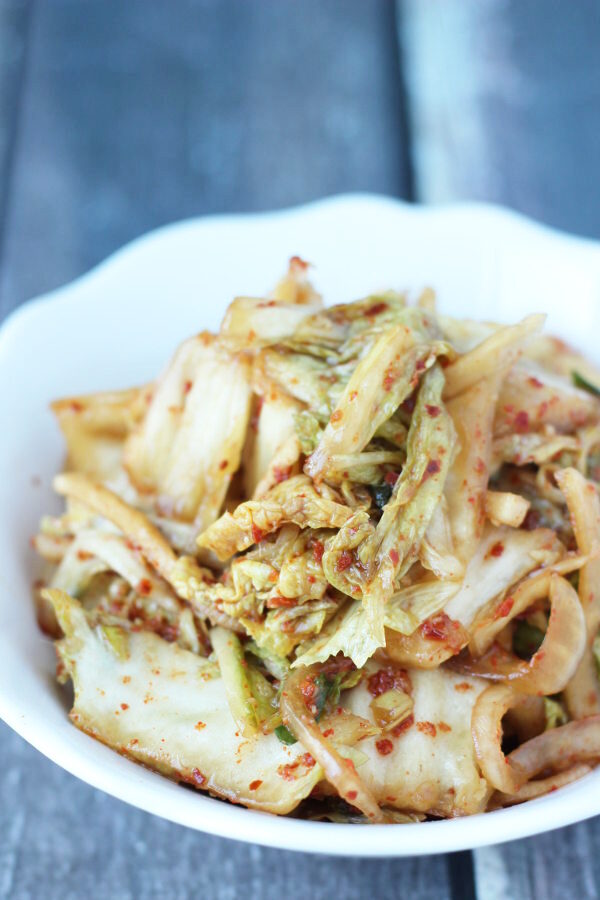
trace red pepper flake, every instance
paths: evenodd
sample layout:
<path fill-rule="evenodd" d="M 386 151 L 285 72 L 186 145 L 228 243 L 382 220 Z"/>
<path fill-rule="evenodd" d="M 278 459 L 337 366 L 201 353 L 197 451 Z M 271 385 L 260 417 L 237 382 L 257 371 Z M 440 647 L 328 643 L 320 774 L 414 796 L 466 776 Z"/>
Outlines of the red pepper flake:
<path fill-rule="evenodd" d="M 432 723 L 427 721 L 423 721 L 421 722 L 417 722 L 416 725 L 417 729 L 422 733 L 426 734 L 431 737 L 435 738 L 437 734 L 436 726 Z"/>
<path fill-rule="evenodd" d="M 125 711 L 128 709 L 129 709 L 129 705 L 126 703 L 121 703 L 120 705 L 122 710 Z"/>
<path fill-rule="evenodd" d="M 416 402 L 415 396 L 411 395 L 402 403 L 400 408 L 407 414 L 412 414 L 414 410 Z"/>
<path fill-rule="evenodd" d="M 440 407 L 435 405 L 426 404 L 426 410 L 429 416 L 435 418 L 440 415 L 441 411 Z"/>
<path fill-rule="evenodd" d="M 386 392 L 390 392 L 397 378 L 398 373 L 391 365 L 385 372 L 383 382 L 383 387 Z"/>
<path fill-rule="evenodd" d="M 136 589 L 137 593 L 143 596 L 149 596 L 152 592 L 152 583 L 148 578 L 144 578 L 139 581 Z"/>
<path fill-rule="evenodd" d="M 312 768 L 315 764 L 315 760 L 310 753 L 306 753 L 302 755 L 301 759 L 303 763 L 306 768 Z"/>
<path fill-rule="evenodd" d="M 451 732 L 452 728 L 445 722 L 442 721 L 437 723 L 437 727 L 439 731 L 446 733 Z"/>
<path fill-rule="evenodd" d="M 438 459 L 433 459 L 428 461 L 422 480 L 423 483 L 430 477 L 435 474 L 439 473 L 441 469 L 441 465 Z"/>
<path fill-rule="evenodd" d="M 534 530 L 540 526 L 541 516 L 539 511 L 535 509 L 529 509 L 527 513 L 523 522 L 522 527 L 525 530 L 530 531 Z"/>
<path fill-rule="evenodd" d="M 258 544 L 264 537 L 264 533 L 259 527 L 254 524 L 252 524 L 251 532 L 254 543 Z"/>
<path fill-rule="evenodd" d="M 382 313 L 388 309 L 388 304 L 384 302 L 380 302 L 373 305 L 366 310 L 365 315 L 370 316 L 374 316 L 378 315 Z"/>
<path fill-rule="evenodd" d="M 515 430 L 519 433 L 525 433 L 529 431 L 529 415 L 526 411 L 522 410 L 516 414 L 514 421 Z"/>
<path fill-rule="evenodd" d="M 84 408 L 83 404 L 78 401 L 74 400 L 72 400 L 69 405 L 72 412 L 77 413 L 81 412 Z"/>
<path fill-rule="evenodd" d="M 370 676 L 367 682 L 367 689 L 372 696 L 377 697 L 386 692 L 393 689 L 403 691 L 410 694 L 412 690 L 412 683 L 408 672 L 404 669 L 392 666 L 388 666 L 378 670 Z"/>
<path fill-rule="evenodd" d="M 266 607 L 270 609 L 285 608 L 293 607 L 297 605 L 297 598 L 289 598 L 281 596 L 270 597 L 266 602 Z"/>
<path fill-rule="evenodd" d="M 221 471 L 227 468 L 228 464 L 228 460 L 224 459 L 219 464 L 219 468 Z"/>
<path fill-rule="evenodd" d="M 342 551 L 336 563 L 336 571 L 341 572 L 345 570 L 350 567 L 353 563 L 353 558 L 352 554 L 348 551 Z"/>
<path fill-rule="evenodd" d="M 302 259 L 302 258 L 296 255 L 291 257 L 289 261 L 289 266 L 290 270 L 294 270 L 298 271 L 303 272 L 307 270 L 310 264 Z"/>
<path fill-rule="evenodd" d="M 316 686 L 313 678 L 309 675 L 302 683 L 300 689 L 305 701 L 309 701 L 313 698 L 316 691 Z"/>
<path fill-rule="evenodd" d="M 333 423 L 335 423 L 341 420 L 343 416 L 343 414 L 341 410 L 336 410 L 332 413 L 330 421 Z"/>
<path fill-rule="evenodd" d="M 257 790 L 262 784 L 262 780 L 258 779 L 253 781 L 249 784 L 249 788 L 252 792 L 253 791 Z"/>
<path fill-rule="evenodd" d="M 509 615 L 513 607 L 514 603 L 514 597 L 507 597 L 501 604 L 495 612 L 494 619 L 503 618 Z"/>
<path fill-rule="evenodd" d="M 505 548 L 502 542 L 498 541 L 498 542 L 494 543 L 490 549 L 488 555 L 492 557 L 500 557 L 503 553 Z"/>
<path fill-rule="evenodd" d="M 206 778 L 203 774 L 198 768 L 194 768 L 191 773 L 193 781 L 199 786 L 203 786 L 206 782 Z"/>
<path fill-rule="evenodd" d="M 393 751 L 394 747 L 393 742 L 386 738 L 376 741 L 375 746 L 380 755 L 384 756 L 388 755 Z"/>
<path fill-rule="evenodd" d="M 392 549 L 389 553 L 389 557 L 391 561 L 394 566 L 398 565 L 399 559 L 399 555 L 396 549 Z"/>
<path fill-rule="evenodd" d="M 295 762 L 290 764 L 283 764 L 278 767 L 278 773 L 284 780 L 288 781 L 292 781 L 296 779 L 297 775 L 297 771 L 299 763 Z"/>
<path fill-rule="evenodd" d="M 77 553 L 77 558 L 82 561 L 90 560 L 93 556 L 93 554 L 87 551 L 83 550 L 78 550 Z"/>
<path fill-rule="evenodd" d="M 334 734 L 334 730 L 333 728 L 329 728 L 323 732 L 323 737 L 329 737 Z"/>
<path fill-rule="evenodd" d="M 445 613 L 441 612 L 422 623 L 420 630 L 422 636 L 426 639 L 440 641 L 447 641 L 458 628 L 458 623 L 449 618 Z"/>
<path fill-rule="evenodd" d="M 307 580 L 309 584 L 314 584 L 316 581 L 316 577 L 310 574 L 308 575 L 307 576 Z"/>
<path fill-rule="evenodd" d="M 264 397 L 259 395 L 256 399 L 253 412 L 250 421 L 250 427 L 255 433 L 258 429 L 258 423 L 260 416 L 261 411 L 264 404 Z"/>
<path fill-rule="evenodd" d="M 539 406 L 537 410 L 537 419 L 543 419 L 547 412 L 549 407 L 548 401 L 543 401 Z"/>
<path fill-rule="evenodd" d="M 413 726 L 414 722 L 414 715 L 412 714 L 392 728 L 390 733 L 395 737 L 399 737 Z"/>
<path fill-rule="evenodd" d="M 291 466 L 283 467 L 277 466 L 273 466 L 273 476 L 275 483 L 279 484 L 289 479 L 291 472 Z"/>
<path fill-rule="evenodd" d="M 189 393 L 192 387 L 192 381 L 188 380 L 186 380 L 183 387 L 183 391 L 184 395 Z"/>
<path fill-rule="evenodd" d="M 349 801 L 354 801 L 357 797 L 357 791 L 355 790 L 351 790 L 347 792 L 346 796 Z"/>
<path fill-rule="evenodd" d="M 385 474 L 384 478 L 384 482 L 389 485 L 393 486 L 396 482 L 399 476 L 398 473 L 390 471 Z"/>
<path fill-rule="evenodd" d="M 541 381 L 536 377 L 533 376 L 528 379 L 530 385 L 536 388 L 543 388 L 543 382 Z"/>
<path fill-rule="evenodd" d="M 486 466 L 484 460 L 480 457 L 478 457 L 475 462 L 474 468 L 477 474 L 483 475 L 486 471 Z"/>
<path fill-rule="evenodd" d="M 206 724 L 201 721 L 198 721 L 195 726 L 194 725 L 195 730 L 201 731 L 202 730 L 206 727 Z"/>
<path fill-rule="evenodd" d="M 455 691 L 462 693 L 473 689 L 471 684 L 467 682 L 460 682 L 454 685 Z"/>

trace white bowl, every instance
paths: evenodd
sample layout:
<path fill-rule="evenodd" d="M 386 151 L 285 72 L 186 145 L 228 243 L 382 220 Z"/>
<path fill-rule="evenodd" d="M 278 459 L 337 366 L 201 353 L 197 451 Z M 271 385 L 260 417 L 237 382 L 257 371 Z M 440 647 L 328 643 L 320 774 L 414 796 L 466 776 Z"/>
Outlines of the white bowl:
<path fill-rule="evenodd" d="M 51 399 L 65 394 L 139 384 L 156 375 L 180 339 L 203 328 L 216 328 L 227 303 L 235 294 L 259 294 L 268 290 L 282 273 L 289 256 L 297 254 L 315 264 L 314 279 L 329 301 L 348 301 L 378 288 L 435 286 L 443 310 L 461 316 L 514 320 L 531 311 L 548 311 L 550 328 L 596 357 L 600 327 L 600 245 L 553 232 L 500 209 L 477 205 L 422 209 L 388 199 L 359 195 L 336 198 L 285 212 L 200 219 L 169 226 L 136 241 L 84 277 L 17 310 L 0 331 L 0 378 L 4 387 L 0 401 L 0 579 L 0 715 L 14 729 L 49 758 L 88 783 L 145 810 L 188 826 L 219 835 L 289 849 L 346 855 L 397 856 L 452 851 L 531 835 L 600 814 L 600 771 L 549 796 L 512 809 L 461 819 L 400 826 L 354 827 L 281 818 L 242 809 L 184 789 L 123 758 L 75 729 L 68 721 L 63 696 L 54 683 L 54 648 L 37 630 L 29 591 L 35 564 L 28 542 L 42 513 L 59 507 L 50 487 L 52 475 L 62 466 L 62 442 L 47 406 Z"/>

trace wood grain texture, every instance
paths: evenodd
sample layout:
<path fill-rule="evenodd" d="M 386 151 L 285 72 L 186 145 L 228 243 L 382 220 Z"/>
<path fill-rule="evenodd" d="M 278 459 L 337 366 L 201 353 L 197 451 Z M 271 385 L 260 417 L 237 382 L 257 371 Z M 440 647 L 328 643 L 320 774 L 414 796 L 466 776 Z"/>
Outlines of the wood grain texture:
<path fill-rule="evenodd" d="M 399 0 L 402 44 L 414 154 L 415 181 L 418 199 L 433 202 L 473 199 L 504 203 L 549 224 L 581 234 L 600 238 L 600 52 L 600 4 L 592 0 L 434 0 Z"/>
<path fill-rule="evenodd" d="M 479 850 L 475 854 L 475 880 L 478 900 L 509 900 L 533 898 L 547 900 L 565 900 L 572 897 L 581 900 L 596 900 L 600 893 L 600 859 L 597 851 L 600 841 L 600 819 L 589 821 L 537 837 Z"/>
<path fill-rule="evenodd" d="M 0 313 L 4 313 L 25 298 L 68 281 L 134 237 L 166 222 L 198 214 L 282 207 L 341 191 L 368 190 L 405 196 L 409 185 L 393 4 L 387 0 L 260 0 L 185 0 L 151 3 L 139 0 L 41 0 L 35 6 L 31 26 L 28 72 L 13 176 L 0 288 Z"/>
<path fill-rule="evenodd" d="M 22 95 L 28 34 L 29 15 L 31 6 L 30 0 L 0 0 L 0 253 L 2 245 L 12 170 L 15 154 L 20 105 Z"/>
<path fill-rule="evenodd" d="M 444 857 L 398 860 L 339 859 L 272 850 L 207 836 L 143 813 L 85 785 L 53 765 L 0 723 L 1 766 L 0 786 L 0 900 L 80 900 L 84 896 L 100 900 L 183 900 L 194 897 L 204 900 L 233 900 L 250 897 L 259 900 L 325 900 L 330 898 L 391 900 L 408 891 L 414 900 L 450 900 Z"/>

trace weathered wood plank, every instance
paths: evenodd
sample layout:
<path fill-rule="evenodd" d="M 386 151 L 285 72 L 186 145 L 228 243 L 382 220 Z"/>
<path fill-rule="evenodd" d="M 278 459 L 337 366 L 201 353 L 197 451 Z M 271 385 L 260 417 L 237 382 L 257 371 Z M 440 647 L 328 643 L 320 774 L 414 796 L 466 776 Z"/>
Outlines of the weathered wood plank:
<path fill-rule="evenodd" d="M 414 151 L 414 171 L 418 199 L 429 202 L 477 199 L 507 204 L 545 222 L 578 233 L 600 237 L 600 171 L 597 164 L 600 157 L 600 8 L 595 0 L 555 0 L 547 3 L 537 0 L 399 0 L 402 50 Z"/>
<path fill-rule="evenodd" d="M 0 0 L 0 253 L 2 248 L 3 224 L 5 220 L 9 186 L 18 128 L 19 109 L 24 75 L 29 16 L 31 4 L 29 0 Z"/>
<path fill-rule="evenodd" d="M 165 222 L 198 214 L 279 207 L 337 192 L 360 189 L 405 195 L 409 186 L 393 4 L 387 0 L 302 0 L 266 0 L 257 4 L 241 0 L 200 0 L 150 4 L 142 0 L 41 0 L 34 9 L 27 81 L 0 286 L 2 314 L 27 297 L 66 282 L 136 236 Z"/>
<path fill-rule="evenodd" d="M 310 897 L 391 900 L 402 893 L 421 900 L 450 900 L 444 858 L 396 860 L 339 859 L 279 851 L 214 838 L 172 824 L 129 807 L 81 783 L 45 759 L 0 723 L 0 744 L 3 760 L 0 774 L 0 900 L 27 900 L 43 896 L 45 900 L 78 900 L 82 897 L 117 900 L 153 900 L 157 898 L 219 900 L 250 897 L 265 900 L 305 900 Z"/>
<path fill-rule="evenodd" d="M 600 818 L 588 822 L 579 824 L 534 838 L 479 850 L 475 854 L 475 877 L 478 900 L 508 900 L 532 898 L 543 898 L 547 900 L 563 900 L 574 896 L 582 900 L 595 900 L 600 894 L 600 861 L 597 850 L 600 840 Z"/>

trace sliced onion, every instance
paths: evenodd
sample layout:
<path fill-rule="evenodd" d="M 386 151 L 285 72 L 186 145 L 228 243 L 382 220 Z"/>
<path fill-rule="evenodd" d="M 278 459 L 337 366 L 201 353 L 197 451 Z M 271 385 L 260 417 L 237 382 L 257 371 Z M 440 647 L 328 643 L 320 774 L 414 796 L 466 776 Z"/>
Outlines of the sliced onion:
<path fill-rule="evenodd" d="M 563 770 L 576 764 L 600 759 L 600 714 L 549 730 L 525 743 L 512 752 L 508 758 L 511 764 L 523 771 L 528 779 L 547 769 Z"/>
<path fill-rule="evenodd" d="M 548 627 L 542 645 L 527 663 L 512 655 L 495 647 L 480 659 L 471 661 L 464 658 L 454 666 L 464 672 L 497 681 L 509 681 L 516 692 L 546 696 L 562 691 L 575 672 L 584 653 L 586 644 L 586 632 L 584 614 L 577 594 L 571 585 L 562 577 L 553 573 L 550 580 L 550 597 L 551 609 Z"/>
<path fill-rule="evenodd" d="M 382 822 L 384 817 L 374 797 L 362 782 L 351 762 L 340 755 L 323 735 L 315 720 L 307 708 L 300 689 L 301 684 L 312 674 L 318 674 L 321 667 L 317 666 L 296 668 L 285 680 L 281 695 L 281 712 L 284 723 L 294 735 L 321 766 L 327 779 L 336 789 L 339 795 L 351 805 L 361 810 L 371 822 Z"/>
<path fill-rule="evenodd" d="M 389 628 L 385 629 L 386 642 L 385 651 L 389 658 L 402 665 L 428 669 L 437 667 L 460 652 L 468 643 L 469 635 L 466 629 L 457 621 L 450 619 L 443 612 L 432 616 L 420 625 L 418 629 L 408 636 Z"/>
<path fill-rule="evenodd" d="M 507 794 L 515 794 L 527 780 L 525 773 L 519 765 L 506 757 L 501 748 L 502 738 L 502 718 L 507 711 L 517 700 L 511 687 L 506 685 L 493 685 L 484 690 L 477 699 L 473 708 L 471 724 L 473 740 L 476 754 L 481 770 L 485 778 L 492 787 Z"/>
<path fill-rule="evenodd" d="M 579 583 L 579 594 L 586 621 L 587 633 L 587 647 L 580 665 L 569 684 L 565 687 L 565 699 L 570 715 L 577 719 L 600 713 L 600 690 L 591 647 L 600 625 L 600 561 L 597 548 L 600 544 L 600 502 L 596 487 L 573 468 L 567 468 L 556 473 L 556 480 L 565 498 L 578 546 L 582 552 L 590 554 L 590 559 L 580 572 Z"/>
<path fill-rule="evenodd" d="M 600 714 L 600 685 L 595 658 L 590 642 L 590 636 L 588 635 L 587 645 L 579 665 L 575 673 L 564 690 L 564 699 L 570 715 L 573 719 L 580 719 Z"/>
<path fill-rule="evenodd" d="M 544 731 L 546 726 L 546 719 L 544 698 L 531 695 L 521 695 L 515 706 L 508 710 L 504 719 L 505 732 L 511 736 L 515 736 L 519 744 L 529 740 Z"/>
<path fill-rule="evenodd" d="M 578 764 L 567 770 L 542 779 L 531 781 L 525 784 L 515 794 L 506 794 L 499 792 L 492 798 L 491 806 L 495 807 L 512 805 L 543 796 L 581 778 L 593 770 L 591 766 L 583 764 Z"/>
<path fill-rule="evenodd" d="M 564 575 L 577 571 L 589 561 L 589 554 L 569 554 L 562 560 L 523 579 L 511 593 L 497 602 L 491 612 L 473 625 L 473 632 L 469 644 L 469 650 L 472 656 L 479 657 L 491 647 L 496 637 L 512 619 L 526 611 L 534 603 L 547 597 L 549 593 L 551 577 L 553 573 Z"/>

